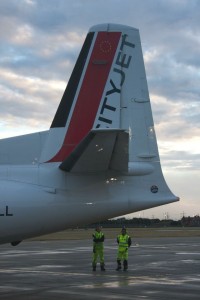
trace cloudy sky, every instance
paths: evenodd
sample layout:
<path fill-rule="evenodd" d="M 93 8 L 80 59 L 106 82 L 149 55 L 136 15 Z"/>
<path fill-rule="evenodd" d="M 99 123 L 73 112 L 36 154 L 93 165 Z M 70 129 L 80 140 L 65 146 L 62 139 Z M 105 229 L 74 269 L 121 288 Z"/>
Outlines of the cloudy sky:
<path fill-rule="evenodd" d="M 180 202 L 135 214 L 138 216 L 163 218 L 167 216 L 177 219 L 184 216 L 200 214 L 200 1 L 194 0 L 72 0 L 0 0 L 0 7 L 0 138 L 44 130 L 48 129 L 50 125 L 89 27 L 101 23 L 119 23 L 138 28 L 140 33 L 154 119 L 163 171 L 167 182 L 173 192 L 181 198 Z"/>

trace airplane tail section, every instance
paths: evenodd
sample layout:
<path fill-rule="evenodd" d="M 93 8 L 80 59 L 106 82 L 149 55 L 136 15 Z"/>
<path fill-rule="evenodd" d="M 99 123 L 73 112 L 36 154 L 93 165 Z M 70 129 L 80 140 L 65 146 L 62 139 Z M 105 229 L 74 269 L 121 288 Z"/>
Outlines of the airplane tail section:
<path fill-rule="evenodd" d="M 90 28 L 50 128 L 48 131 L 7 139 L 0 141 L 0 176 L 1 180 L 0 189 L 1 194 L 0 209 L 0 243 L 10 242 L 14 245 L 23 239 L 92 223 L 177 201 L 180 200 L 172 194 L 166 183 L 162 173 L 149 96 L 139 32 L 136 28 L 114 24 L 102 24 Z"/>
<path fill-rule="evenodd" d="M 161 204 L 179 200 L 170 191 L 165 182 L 162 173 L 157 145 L 146 77 L 140 38 L 138 30 L 132 27 L 114 24 L 103 24 L 95 26 L 90 29 L 83 46 L 51 126 L 41 158 L 41 162 L 58 163 L 61 169 L 68 172 L 94 172 L 110 170 L 129 176 L 134 176 L 134 191 L 139 194 L 144 190 L 146 184 L 148 191 L 152 188 L 151 193 L 156 194 L 159 189 L 163 191 L 164 199 Z"/>
<path fill-rule="evenodd" d="M 118 139 L 113 140 L 113 146 L 111 147 L 113 155 L 109 167 L 118 170 L 124 169 L 118 161 L 118 158 L 123 150 L 128 147 L 127 154 L 127 170 L 139 169 L 136 162 L 158 160 L 159 159 L 151 109 L 142 52 L 140 40 L 139 31 L 128 26 L 113 24 L 103 24 L 92 27 L 89 31 L 61 101 L 50 128 L 46 143 L 41 156 L 40 162 L 62 162 L 68 158 L 79 144 L 87 137 L 91 130 L 100 130 L 104 129 L 104 136 L 106 129 L 121 130 L 128 132 L 129 138 L 129 142 L 124 144 L 119 153 L 115 145 L 119 144 Z M 142 166 L 142 170 L 151 168 L 147 164 Z"/>
<path fill-rule="evenodd" d="M 112 75 L 114 71 L 113 69 L 120 47 L 122 36 L 121 30 L 109 30 L 109 24 L 107 27 L 103 26 L 92 28 L 88 34 L 85 41 L 61 101 L 51 126 L 45 147 L 41 157 L 41 162 L 61 162 L 69 156 L 80 142 L 85 138 L 92 128 L 115 128 L 119 128 L 119 120 L 120 103 L 116 99 L 112 99 L 113 103 L 108 103 L 106 99 L 110 94 L 117 93 L 119 101 L 120 95 L 119 87 L 113 82 Z M 112 121 L 105 113 L 106 110 L 115 114 Z"/>

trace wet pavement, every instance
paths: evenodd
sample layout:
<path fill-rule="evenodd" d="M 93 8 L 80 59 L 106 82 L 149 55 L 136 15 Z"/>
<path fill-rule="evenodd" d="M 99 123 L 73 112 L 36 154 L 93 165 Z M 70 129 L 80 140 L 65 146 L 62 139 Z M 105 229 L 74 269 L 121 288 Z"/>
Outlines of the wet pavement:
<path fill-rule="evenodd" d="M 30 300 L 35 299 L 49 300 L 54 299 L 96 299 L 158 299 L 162 300 L 177 299 L 200 299 L 200 238 L 152 238 L 150 239 L 133 239 L 133 245 L 129 251 L 129 269 L 127 272 L 119 271 L 115 271 L 117 247 L 115 240 L 105 240 L 105 255 L 106 271 L 102 273 L 98 267 L 96 272 L 92 272 L 91 264 L 92 250 L 91 240 L 69 241 L 32 241 L 24 242 L 15 247 L 8 245 L 0 245 L 0 299 Z"/>

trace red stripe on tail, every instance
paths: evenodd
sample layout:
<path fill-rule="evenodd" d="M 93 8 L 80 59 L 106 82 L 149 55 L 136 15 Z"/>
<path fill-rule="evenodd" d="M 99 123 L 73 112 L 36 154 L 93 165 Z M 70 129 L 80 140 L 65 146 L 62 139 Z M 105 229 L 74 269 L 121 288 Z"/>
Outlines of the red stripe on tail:
<path fill-rule="evenodd" d="M 95 43 L 88 65 L 77 100 L 63 144 L 59 152 L 48 162 L 60 162 L 67 158 L 68 156 L 80 142 L 88 133 L 91 129 L 93 125 L 100 103 L 102 96 L 114 58 L 121 34 L 120 32 L 99 32 L 96 39 Z"/>

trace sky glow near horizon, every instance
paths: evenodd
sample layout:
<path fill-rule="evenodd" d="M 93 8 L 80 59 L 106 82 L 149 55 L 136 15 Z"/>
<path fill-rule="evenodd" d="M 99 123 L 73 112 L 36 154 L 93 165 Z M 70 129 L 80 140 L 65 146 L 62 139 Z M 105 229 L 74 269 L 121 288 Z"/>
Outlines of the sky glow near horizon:
<path fill-rule="evenodd" d="M 174 194 L 180 197 L 181 201 L 176 203 L 136 213 L 133 216 L 156 217 L 165 218 L 167 213 L 170 218 L 178 219 L 183 215 L 196 215 L 200 213 L 200 116 L 200 1 L 196 0 L 106 0 L 99 1 L 89 0 L 76 0 L 72 1 L 64 0 L 51 1 L 47 0 L 0 0 L 0 39 L 1 43 L 0 52 L 0 138 L 4 138 L 48 129 L 53 118 L 88 30 L 91 26 L 101 23 L 118 23 L 128 25 L 139 29 L 143 51 L 154 120 L 161 161 L 166 181 Z"/>

